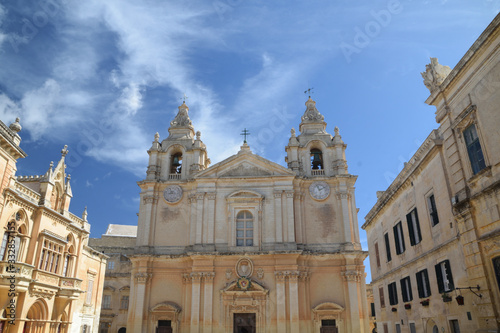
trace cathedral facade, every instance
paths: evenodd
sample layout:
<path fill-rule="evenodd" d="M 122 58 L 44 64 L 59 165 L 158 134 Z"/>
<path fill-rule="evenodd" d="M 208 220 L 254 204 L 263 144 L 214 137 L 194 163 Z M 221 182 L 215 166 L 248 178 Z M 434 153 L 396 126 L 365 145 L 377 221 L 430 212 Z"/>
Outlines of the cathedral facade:
<path fill-rule="evenodd" d="M 183 102 L 169 129 L 169 136 L 161 141 L 157 133 L 148 154 L 149 160 L 146 179 L 137 183 L 141 189 L 139 218 L 135 252 L 131 257 L 131 280 L 127 327 L 128 332 L 294 332 L 369 332 L 363 259 L 367 257 L 360 244 L 354 186 L 357 177 L 348 173 L 345 152 L 346 147 L 336 127 L 334 136 L 326 132 L 326 124 L 313 99 L 308 98 L 297 136 L 293 128 L 286 150 L 287 168 L 252 153 L 250 146 L 245 141 L 238 153 L 212 166 L 200 133 L 195 131 L 188 114 L 188 106 Z"/>

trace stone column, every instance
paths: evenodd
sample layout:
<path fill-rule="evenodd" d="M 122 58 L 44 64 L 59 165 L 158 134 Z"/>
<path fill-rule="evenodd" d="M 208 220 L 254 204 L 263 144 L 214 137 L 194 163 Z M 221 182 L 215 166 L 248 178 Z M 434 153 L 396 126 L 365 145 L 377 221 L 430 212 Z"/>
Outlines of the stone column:
<path fill-rule="evenodd" d="M 204 314 L 203 333 L 212 333 L 212 329 L 213 299 L 213 283 L 215 272 L 209 272 L 203 273 L 204 287 Z"/>
<path fill-rule="evenodd" d="M 191 322 L 190 333 L 199 333 L 200 306 L 200 299 L 201 279 L 204 273 L 191 273 L 190 275 L 192 282 L 192 289 L 191 312 Z"/>
<path fill-rule="evenodd" d="M 286 311 L 285 286 L 286 272 L 275 272 L 277 297 L 276 303 L 277 307 L 277 332 L 286 332 Z"/>
<path fill-rule="evenodd" d="M 281 191 L 277 192 L 274 192 L 275 221 L 276 231 L 276 237 L 275 242 L 280 243 L 284 242 L 283 241 L 283 237 L 282 216 L 282 192 Z"/>
<path fill-rule="evenodd" d="M 196 215 L 197 217 L 196 211 L 197 207 L 196 204 L 197 200 L 196 199 L 196 195 L 192 194 L 187 198 L 189 199 L 190 207 L 190 226 L 189 239 L 190 245 L 194 245 L 196 240 L 196 226 L 197 222 Z"/>
<path fill-rule="evenodd" d="M 148 246 L 149 242 L 150 234 L 152 226 L 152 209 L 154 201 L 154 197 L 151 193 L 147 193 L 142 197 L 143 203 L 143 208 L 144 224 L 139 228 L 138 235 L 141 235 L 138 240 L 138 246 Z"/>
<path fill-rule="evenodd" d="M 347 243 L 351 243 L 353 242 L 352 238 L 352 234 L 350 216 L 349 206 L 348 202 L 349 198 L 349 194 L 346 192 L 338 192 L 337 194 L 338 198 L 341 202 L 342 212 L 342 219 L 344 231 L 345 242 Z"/>
<path fill-rule="evenodd" d="M 360 281 L 360 277 L 361 273 L 356 270 L 345 270 L 342 274 L 347 284 L 349 317 L 347 318 L 348 322 L 348 332 L 365 332 L 361 328 L 360 321 L 359 309 L 360 305 L 358 301 L 358 285 Z"/>
<path fill-rule="evenodd" d="M 215 221 L 214 223 L 215 215 L 215 205 L 216 193 L 209 193 L 208 196 L 208 200 L 207 223 L 207 236 L 206 243 L 209 244 L 215 244 L 214 235 Z"/>
<path fill-rule="evenodd" d="M 294 272 L 290 272 L 288 277 L 289 285 L 289 294 L 290 326 L 290 333 L 300 333 L 299 319 L 299 308 L 298 285 L 298 281 L 300 273 L 298 270 Z"/>
<path fill-rule="evenodd" d="M 197 206 L 196 213 L 197 211 L 196 218 L 196 233 L 195 244 L 202 244 L 202 241 L 203 213 L 204 193 L 197 193 L 196 196 L 197 201 L 196 208 Z"/>
<path fill-rule="evenodd" d="M 146 284 L 151 276 L 151 274 L 142 272 L 135 274 L 135 306 L 133 319 L 132 332 L 145 332 L 146 328 L 146 325 L 144 325 L 144 304 L 146 296 L 145 293 L 146 288 Z"/>
<path fill-rule="evenodd" d="M 294 209 L 293 204 L 294 200 L 294 191 L 292 190 L 290 191 L 286 191 L 286 198 L 287 220 L 287 237 L 286 241 L 289 242 L 295 243 L 296 242 L 295 237 L 295 228 Z"/>

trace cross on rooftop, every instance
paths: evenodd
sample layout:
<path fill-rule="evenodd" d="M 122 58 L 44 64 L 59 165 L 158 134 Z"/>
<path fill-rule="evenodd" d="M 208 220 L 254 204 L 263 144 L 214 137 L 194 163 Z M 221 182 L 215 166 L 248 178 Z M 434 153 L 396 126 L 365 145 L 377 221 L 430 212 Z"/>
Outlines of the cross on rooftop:
<path fill-rule="evenodd" d="M 308 94 L 310 98 L 312 96 L 310 95 L 314 92 L 312 90 L 315 88 L 310 88 L 306 90 L 305 89 L 304 94 Z"/>
<path fill-rule="evenodd" d="M 183 101 L 184 104 L 188 98 L 188 96 L 184 93 L 182 98 L 181 98 Z"/>
<path fill-rule="evenodd" d="M 244 136 L 244 143 L 247 143 L 247 136 L 251 134 L 246 128 L 245 128 L 240 135 Z"/>

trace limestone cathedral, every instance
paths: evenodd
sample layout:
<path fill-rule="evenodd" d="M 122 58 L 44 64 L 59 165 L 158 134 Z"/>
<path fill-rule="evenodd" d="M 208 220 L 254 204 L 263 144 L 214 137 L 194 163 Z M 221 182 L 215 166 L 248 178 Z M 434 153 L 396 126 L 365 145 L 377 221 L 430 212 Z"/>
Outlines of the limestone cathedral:
<path fill-rule="evenodd" d="M 186 333 L 279 332 L 303 333 L 322 332 L 357 333 L 368 332 L 368 315 L 363 261 L 368 255 L 360 246 L 354 185 L 357 177 L 348 173 L 345 152 L 346 147 L 336 127 L 334 136 L 326 132 L 326 123 L 310 97 L 299 127 L 299 135 L 292 129 L 286 152 L 287 168 L 252 153 L 250 146 L 245 142 L 238 153 L 212 166 L 200 133 L 195 131 L 188 114 L 188 107 L 184 102 L 170 125 L 168 138 L 161 140 L 157 133 L 149 151 L 149 162 L 146 179 L 140 181 L 140 207 L 136 245 L 131 261 L 130 301 L 126 328 L 130 332 Z"/>

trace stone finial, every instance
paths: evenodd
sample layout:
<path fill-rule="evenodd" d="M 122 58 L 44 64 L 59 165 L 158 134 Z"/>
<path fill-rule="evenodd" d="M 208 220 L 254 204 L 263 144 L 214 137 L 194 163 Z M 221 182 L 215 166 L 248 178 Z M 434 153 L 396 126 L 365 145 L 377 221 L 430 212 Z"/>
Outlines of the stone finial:
<path fill-rule="evenodd" d="M 22 126 L 20 124 L 20 119 L 18 116 L 13 124 L 12 122 L 9 127 L 13 132 L 18 133 L 22 128 Z"/>
<path fill-rule="evenodd" d="M 336 126 L 334 129 L 335 136 L 338 136 L 339 134 L 339 128 Z"/>
<path fill-rule="evenodd" d="M 309 97 L 305 104 L 307 108 L 304 114 L 301 118 L 302 122 L 323 122 L 324 118 L 324 116 L 317 110 L 316 106 L 316 102 Z"/>
<path fill-rule="evenodd" d="M 63 149 L 61 151 L 62 157 L 65 157 L 68 153 L 69 152 L 67 148 L 69 146 L 65 145 Z"/>
<path fill-rule="evenodd" d="M 197 131 L 196 134 L 196 140 L 200 140 L 201 138 L 201 131 Z"/>
<path fill-rule="evenodd" d="M 439 86 L 443 83 L 446 78 L 451 71 L 451 68 L 448 66 L 444 66 L 438 63 L 438 59 L 430 57 L 431 62 L 426 65 L 426 71 L 421 73 L 423 79 L 424 85 L 428 88 L 431 93 Z"/>
<path fill-rule="evenodd" d="M 292 128 L 291 131 L 291 137 L 296 137 L 296 132 L 294 128 Z"/>
<path fill-rule="evenodd" d="M 158 132 L 156 132 L 154 136 L 154 142 L 159 142 L 159 140 L 160 136 Z"/>
<path fill-rule="evenodd" d="M 171 127 L 192 127 L 192 123 L 189 117 L 188 113 L 189 109 L 187 105 L 186 105 L 184 101 L 182 105 L 178 107 L 179 111 L 175 118 L 170 123 Z"/>

